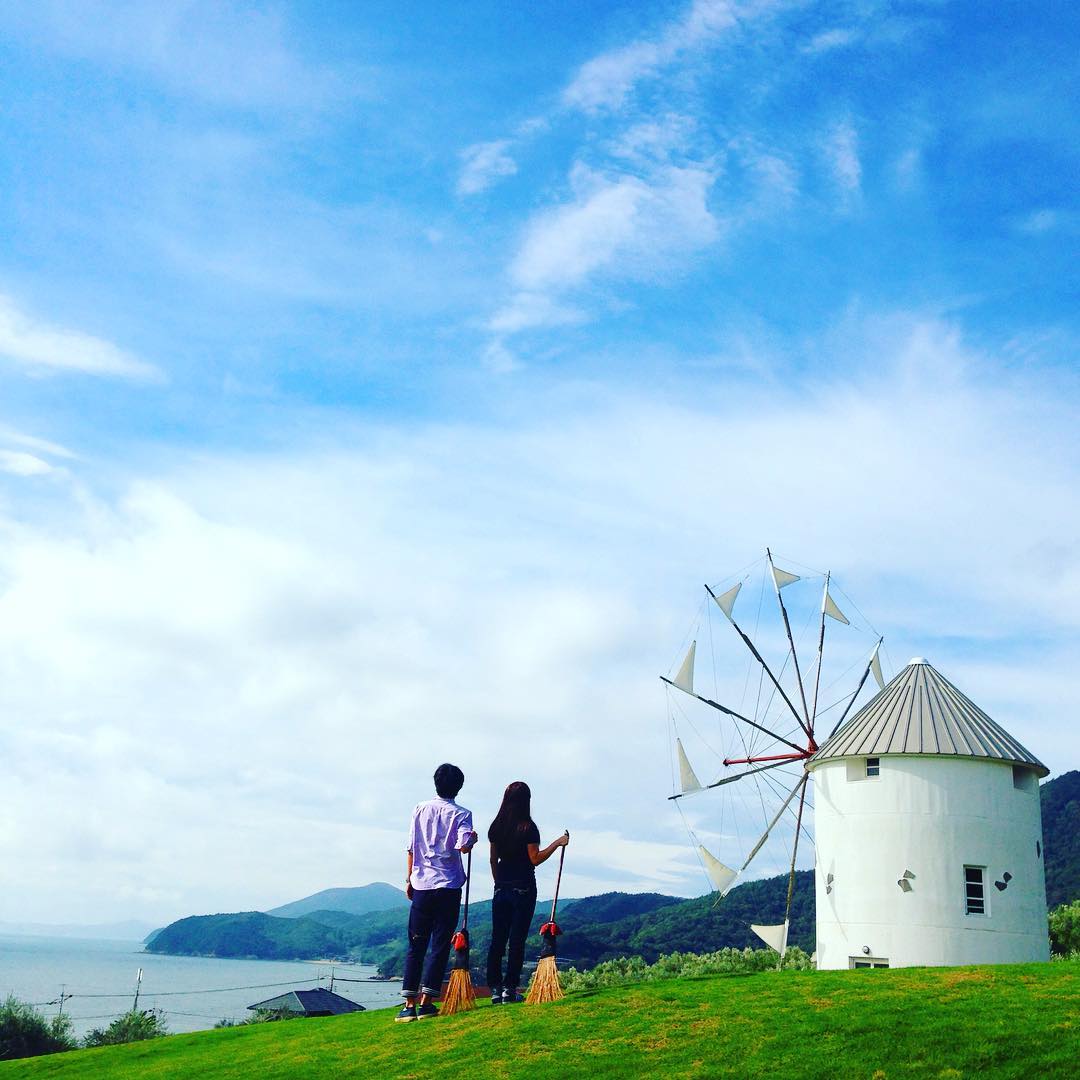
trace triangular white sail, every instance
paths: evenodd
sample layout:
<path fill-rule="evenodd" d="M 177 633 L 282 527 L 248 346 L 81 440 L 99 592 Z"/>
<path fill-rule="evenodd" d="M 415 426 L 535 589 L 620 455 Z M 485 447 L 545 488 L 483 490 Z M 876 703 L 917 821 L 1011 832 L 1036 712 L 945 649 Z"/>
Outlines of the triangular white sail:
<path fill-rule="evenodd" d="M 717 891 L 723 895 L 727 892 L 738 875 L 735 870 L 727 866 L 717 859 L 703 846 L 699 845 L 698 851 L 706 870 L 708 876 Z"/>
<path fill-rule="evenodd" d="M 696 639 L 691 645 L 678 672 L 672 682 L 676 686 L 688 693 L 693 693 L 694 666 L 696 650 Z"/>
<path fill-rule="evenodd" d="M 849 621 L 835 603 L 827 590 L 825 596 L 824 613 L 835 620 L 849 626 Z"/>
<path fill-rule="evenodd" d="M 880 643 L 875 648 L 870 664 L 872 672 L 879 689 L 883 689 L 885 685 L 879 658 L 879 653 Z"/>
<path fill-rule="evenodd" d="M 761 925 L 751 924 L 750 928 L 759 938 L 776 951 L 783 957 L 786 951 L 789 923 L 786 919 L 782 924 L 774 925 Z"/>
<path fill-rule="evenodd" d="M 801 580 L 800 576 L 782 570 L 773 565 L 771 568 L 777 590 L 780 590 L 789 585 L 797 581 Z"/>
<path fill-rule="evenodd" d="M 676 745 L 679 767 L 681 788 L 683 794 L 703 789 L 684 751 L 681 740 L 677 738 Z"/>
<path fill-rule="evenodd" d="M 742 587 L 742 581 L 718 596 L 714 595 L 714 599 L 729 620 L 732 618 L 733 607 L 736 599 Z"/>

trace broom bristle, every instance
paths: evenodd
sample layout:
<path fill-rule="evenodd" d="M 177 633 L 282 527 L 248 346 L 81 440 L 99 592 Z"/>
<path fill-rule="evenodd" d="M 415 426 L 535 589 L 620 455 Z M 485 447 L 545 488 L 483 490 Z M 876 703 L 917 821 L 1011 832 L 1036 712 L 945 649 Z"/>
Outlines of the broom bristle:
<path fill-rule="evenodd" d="M 469 969 L 462 968 L 453 970 L 450 975 L 447 989 L 443 997 L 441 1010 L 442 1014 L 448 1015 L 476 1008 L 475 994 Z"/>
<path fill-rule="evenodd" d="M 560 981 L 555 956 L 547 956 L 539 960 L 526 1000 L 526 1004 L 540 1004 L 560 1000 L 564 996 Z"/>

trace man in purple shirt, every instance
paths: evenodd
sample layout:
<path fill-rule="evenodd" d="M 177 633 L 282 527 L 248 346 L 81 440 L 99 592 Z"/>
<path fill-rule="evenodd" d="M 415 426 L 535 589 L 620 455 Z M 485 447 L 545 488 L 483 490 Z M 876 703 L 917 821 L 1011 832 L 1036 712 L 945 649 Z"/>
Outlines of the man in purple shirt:
<path fill-rule="evenodd" d="M 406 892 L 411 902 L 408 930 L 409 938 L 402 988 L 405 1004 L 395 1019 L 404 1022 L 436 1016 L 439 1012 L 431 1000 L 440 993 L 449 953 L 451 938 L 456 927 L 465 877 L 461 854 L 471 850 L 477 839 L 470 811 L 454 801 L 464 782 L 464 773 L 454 764 L 442 764 L 434 773 L 437 797 L 419 804 L 413 813 L 408 842 Z"/>

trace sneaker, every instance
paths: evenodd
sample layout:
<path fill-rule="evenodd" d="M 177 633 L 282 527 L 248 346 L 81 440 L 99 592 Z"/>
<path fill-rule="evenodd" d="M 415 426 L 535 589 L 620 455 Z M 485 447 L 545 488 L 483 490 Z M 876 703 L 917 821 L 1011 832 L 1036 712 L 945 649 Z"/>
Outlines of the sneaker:
<path fill-rule="evenodd" d="M 501 988 L 496 987 L 491 988 L 491 1004 L 494 1006 L 501 1005 L 503 1001 Z"/>
<path fill-rule="evenodd" d="M 429 1003 L 427 1004 L 416 1006 L 416 1018 L 420 1020 L 439 1016 L 439 1011 L 434 1004 Z"/>
<path fill-rule="evenodd" d="M 418 1019 L 416 1006 L 404 1005 L 395 1018 L 395 1022 L 410 1022 Z"/>
<path fill-rule="evenodd" d="M 523 1000 L 516 988 L 508 988 L 503 990 L 501 997 L 502 1004 L 508 1004 L 521 1003 Z"/>

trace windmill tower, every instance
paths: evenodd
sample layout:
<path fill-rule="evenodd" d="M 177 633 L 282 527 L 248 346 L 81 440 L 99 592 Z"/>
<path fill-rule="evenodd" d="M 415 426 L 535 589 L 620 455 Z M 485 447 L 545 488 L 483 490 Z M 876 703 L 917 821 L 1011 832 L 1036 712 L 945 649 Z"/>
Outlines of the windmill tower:
<path fill-rule="evenodd" d="M 674 802 L 712 887 L 723 897 L 749 871 L 759 873 L 786 842 L 788 883 L 782 923 L 752 924 L 750 929 L 783 957 L 788 941 L 799 859 L 812 853 L 815 867 L 817 960 L 820 968 L 1026 962 L 1048 959 L 1039 780 L 1049 770 L 922 658 L 916 659 L 886 685 L 880 663 L 883 639 L 826 571 L 795 574 L 777 567 L 768 548 L 764 558 L 707 590 L 688 649 L 665 677 L 672 755 Z M 722 676 L 714 654 L 709 694 L 694 682 L 698 635 L 713 649 L 712 622 L 717 610 L 752 658 L 741 690 Z M 709 827 L 716 855 L 699 839 L 683 802 L 708 791 L 719 797 Z M 824 676 L 826 625 L 842 627 L 838 677 Z M 760 622 L 767 585 L 775 593 L 783 638 Z M 808 576 L 823 581 L 819 603 L 809 610 L 793 587 Z M 754 566 L 761 570 L 756 617 L 746 603 L 735 613 L 742 588 L 755 579 Z M 691 762 L 709 752 L 724 770 L 703 783 Z M 816 659 L 800 664 L 798 642 L 817 637 Z M 860 708 L 855 708 L 871 674 L 881 692 Z M 859 667 L 863 672 L 853 690 L 835 695 Z M 835 588 L 851 618 L 838 608 L 830 589 Z"/>
<path fill-rule="evenodd" d="M 1049 960 L 1039 784 L 1049 770 L 926 661 L 917 657 L 821 746 L 805 765 L 815 784 L 817 961 L 819 969 L 880 966 L 953 965 L 1042 961 Z"/>

